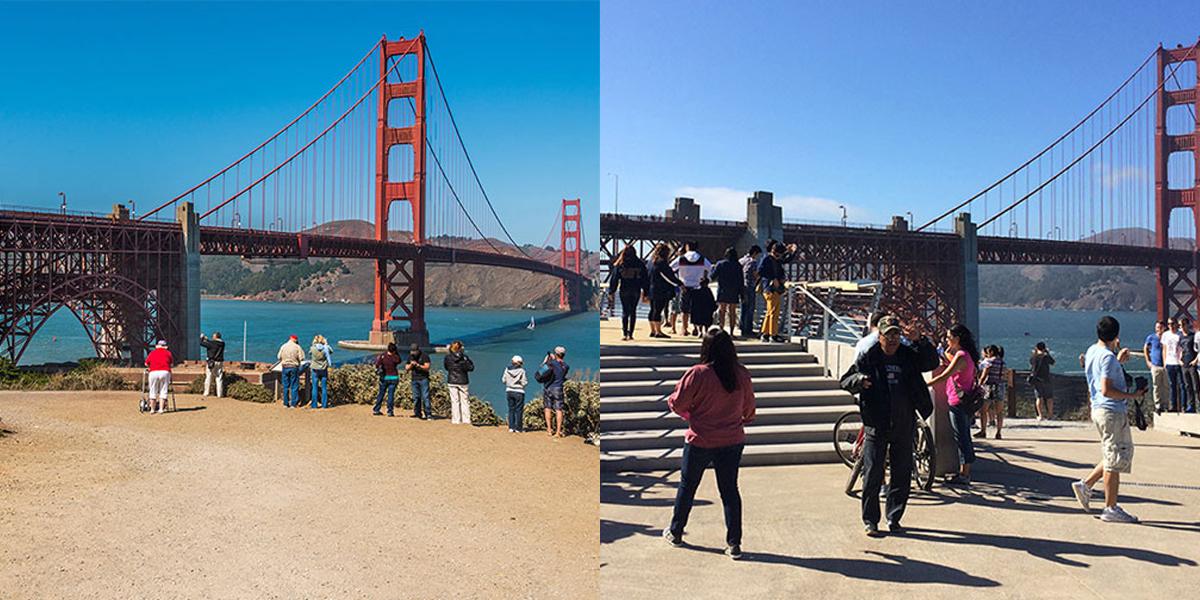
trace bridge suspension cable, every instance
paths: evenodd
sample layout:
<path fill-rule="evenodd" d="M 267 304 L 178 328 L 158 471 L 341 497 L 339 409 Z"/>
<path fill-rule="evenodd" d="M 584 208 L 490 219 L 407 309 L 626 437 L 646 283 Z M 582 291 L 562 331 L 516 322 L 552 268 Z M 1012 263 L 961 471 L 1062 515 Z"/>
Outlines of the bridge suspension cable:
<path fill-rule="evenodd" d="M 1106 107 L 1148 65 L 1155 55 L 1156 51 L 1150 53 L 1131 75 L 1126 79 L 1096 107 L 1060 136 L 1023 163 L 974 195 L 940 214 L 931 220 L 916 228 L 916 231 L 922 231 L 934 225 L 950 216 L 996 188 L 1026 168 L 1045 155 L 1078 130 L 1102 109 Z"/>
<path fill-rule="evenodd" d="M 1130 112 L 1085 151 L 1048 179 L 1020 198 L 1011 203 L 979 224 L 980 229 L 986 227 L 1011 211 L 1021 205 L 1090 155 L 1127 123 L 1152 100 L 1165 84 L 1166 79 L 1151 92 Z M 1171 64 L 1169 78 L 1175 78 L 1175 72 L 1183 62 Z M 1194 44 L 1185 55 L 1184 61 L 1190 59 L 1200 42 Z"/>

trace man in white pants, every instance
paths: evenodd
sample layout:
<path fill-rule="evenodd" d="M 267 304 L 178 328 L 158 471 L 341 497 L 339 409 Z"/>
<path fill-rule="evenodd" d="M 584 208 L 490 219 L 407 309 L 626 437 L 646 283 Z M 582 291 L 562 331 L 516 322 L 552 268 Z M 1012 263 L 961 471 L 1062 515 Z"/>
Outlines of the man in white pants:
<path fill-rule="evenodd" d="M 165 341 L 159 339 L 155 349 L 148 354 L 145 360 L 145 364 L 148 370 L 148 393 L 149 409 L 151 413 L 163 413 L 167 402 L 171 380 L 171 368 L 173 361 L 173 357 Z"/>
<path fill-rule="evenodd" d="M 205 380 L 203 393 L 204 397 L 208 397 L 214 377 L 216 382 L 216 397 L 223 397 L 223 359 L 225 348 L 225 344 L 219 332 L 214 332 L 211 340 L 201 334 L 200 343 L 206 349 L 207 355 Z"/>

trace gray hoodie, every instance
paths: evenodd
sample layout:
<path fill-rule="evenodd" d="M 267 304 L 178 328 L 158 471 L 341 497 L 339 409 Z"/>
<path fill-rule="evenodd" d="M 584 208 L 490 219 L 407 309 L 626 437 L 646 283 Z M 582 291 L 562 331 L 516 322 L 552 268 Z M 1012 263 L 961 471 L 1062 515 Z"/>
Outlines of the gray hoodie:
<path fill-rule="evenodd" d="M 511 364 L 504 372 L 502 377 L 502 381 L 506 387 L 506 392 L 524 393 L 524 390 L 528 382 L 525 369 L 521 366 Z"/>

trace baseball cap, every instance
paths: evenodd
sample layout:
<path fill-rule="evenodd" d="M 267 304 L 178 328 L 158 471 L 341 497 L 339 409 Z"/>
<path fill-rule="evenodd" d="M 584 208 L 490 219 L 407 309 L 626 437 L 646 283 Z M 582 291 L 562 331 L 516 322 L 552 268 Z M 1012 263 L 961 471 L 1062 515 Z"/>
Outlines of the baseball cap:
<path fill-rule="evenodd" d="M 888 333 L 891 331 L 900 331 L 901 329 L 900 323 L 898 318 L 894 316 L 886 316 L 880 320 L 878 327 L 881 335 Z"/>
<path fill-rule="evenodd" d="M 158 340 L 156 346 L 156 347 L 161 348 L 167 348 L 168 346 L 167 342 L 164 340 Z"/>
<path fill-rule="evenodd" d="M 565 356 L 566 350 L 563 346 L 556 346 L 554 350 L 555 354 L 559 356 Z"/>
<path fill-rule="evenodd" d="M 411 343 L 410 348 L 411 351 L 419 351 L 419 344 L 415 343 Z"/>
<path fill-rule="evenodd" d="M 521 356 L 518 355 L 514 355 L 511 360 L 511 362 L 521 364 L 523 364 L 523 360 Z"/>

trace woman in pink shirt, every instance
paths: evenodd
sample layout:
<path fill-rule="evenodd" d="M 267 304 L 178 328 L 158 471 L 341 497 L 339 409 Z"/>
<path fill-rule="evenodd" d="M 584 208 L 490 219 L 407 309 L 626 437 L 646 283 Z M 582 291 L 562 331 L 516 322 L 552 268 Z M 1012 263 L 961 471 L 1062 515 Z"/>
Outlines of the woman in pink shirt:
<path fill-rule="evenodd" d="M 675 500 L 672 521 L 662 535 L 674 546 L 682 546 L 684 533 L 696 491 L 709 464 L 714 466 L 727 529 L 725 554 L 736 560 L 741 558 L 741 500 L 737 485 L 737 477 L 745 439 L 744 425 L 752 421 L 755 414 L 755 401 L 749 372 L 738 360 L 735 347 L 729 333 L 717 328 L 710 328 L 703 338 L 699 362 L 685 373 L 668 399 L 670 409 L 688 422 L 681 466 L 681 479 Z"/>
<path fill-rule="evenodd" d="M 980 356 L 977 344 L 971 331 L 963 324 L 957 324 L 947 330 L 945 359 L 949 362 L 941 373 L 928 382 L 931 388 L 944 382 L 948 400 L 950 420 L 955 440 L 959 450 L 960 473 L 949 481 L 969 486 L 971 466 L 975 459 L 971 429 L 973 417 L 961 404 L 959 392 L 967 392 L 974 387 L 976 376 L 976 369 Z"/>

